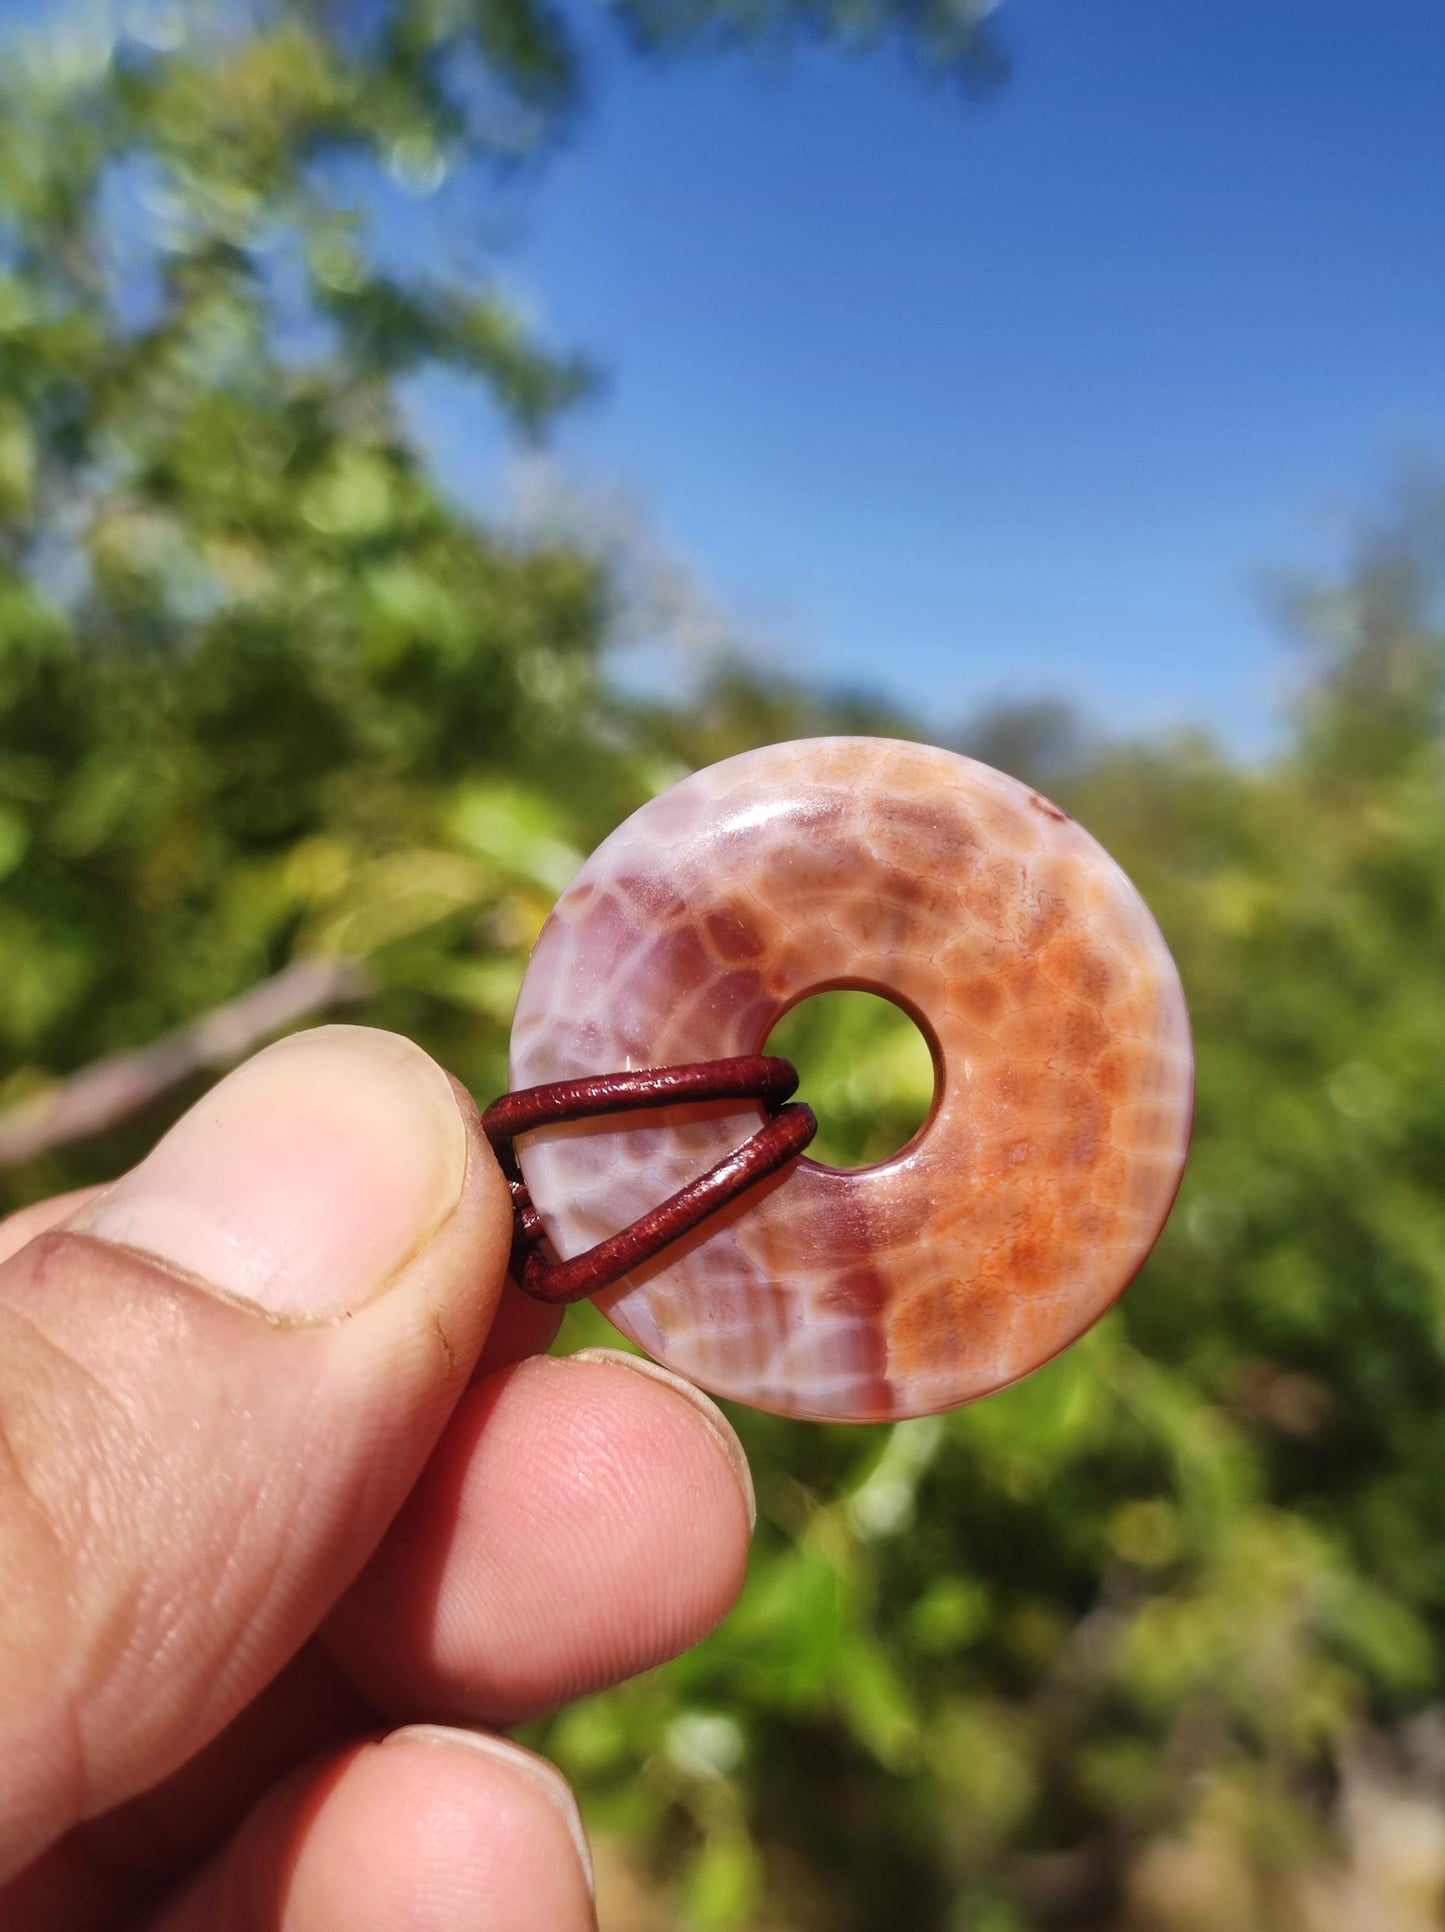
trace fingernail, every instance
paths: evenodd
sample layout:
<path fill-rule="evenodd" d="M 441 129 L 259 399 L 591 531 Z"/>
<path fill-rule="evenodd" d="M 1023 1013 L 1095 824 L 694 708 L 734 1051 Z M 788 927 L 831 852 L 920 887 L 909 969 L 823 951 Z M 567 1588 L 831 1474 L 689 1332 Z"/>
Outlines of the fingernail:
<path fill-rule="evenodd" d="M 746 1455 L 736 1434 L 717 1404 L 698 1387 L 649 1359 L 606 1347 L 588 1347 L 577 1351 L 564 1360 L 597 1362 L 622 1368 L 668 1387 L 689 1402 L 706 1420 L 733 1470 L 743 1493 L 750 1533 L 756 1528 L 756 1496 Z"/>
<path fill-rule="evenodd" d="M 145 1251 L 278 1319 L 309 1321 L 332 1319 L 373 1301 L 457 1206 L 466 1172 L 468 1137 L 447 1075 L 413 1043 L 395 1034 L 358 1026 L 329 1026 L 291 1036 L 261 1053 L 224 1079 L 180 1120 L 142 1163 L 71 1218 L 70 1228 Z"/>
<path fill-rule="evenodd" d="M 410 1740 L 467 1748 L 521 1773 L 544 1794 L 560 1814 L 573 1841 L 590 1893 L 595 1896 L 595 1874 L 591 1851 L 572 1789 L 551 1763 L 515 1743 L 491 1733 L 437 1724 L 412 1724 L 390 1733 L 385 1741 Z"/>

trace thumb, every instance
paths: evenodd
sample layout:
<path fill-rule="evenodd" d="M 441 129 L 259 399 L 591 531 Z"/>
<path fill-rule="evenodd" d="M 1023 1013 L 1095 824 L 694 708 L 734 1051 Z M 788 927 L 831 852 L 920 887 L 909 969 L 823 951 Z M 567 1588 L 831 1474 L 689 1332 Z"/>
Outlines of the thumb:
<path fill-rule="evenodd" d="M 138 1793 L 183 1763 L 276 1673 L 363 1565 L 418 1474 L 474 1364 L 503 1278 L 511 1230 L 509 1195 L 468 1099 L 419 1048 L 394 1034 L 331 1026 L 281 1041 L 231 1075 L 188 1113 L 140 1166 L 0 1267 L 0 1879 L 74 1824 Z"/>

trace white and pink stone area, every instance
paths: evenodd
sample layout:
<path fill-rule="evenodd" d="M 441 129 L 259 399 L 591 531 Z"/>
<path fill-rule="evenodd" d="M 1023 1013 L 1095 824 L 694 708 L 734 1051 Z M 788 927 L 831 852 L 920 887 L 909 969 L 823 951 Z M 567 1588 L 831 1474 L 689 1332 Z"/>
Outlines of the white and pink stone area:
<path fill-rule="evenodd" d="M 1170 1211 L 1186 1161 L 1194 1092 L 1190 1029 L 1178 973 L 1147 907 L 1120 868 L 1076 822 L 1021 783 L 954 753 L 884 739 L 832 738 L 770 746 L 704 769 L 642 807 L 601 845 L 557 903 L 528 965 L 512 1035 L 512 1086 L 760 1051 L 782 1012 L 814 991 L 855 986 L 890 997 L 913 1016 L 933 1046 L 938 1084 L 930 1119 L 901 1153 L 874 1168 L 840 1171 L 803 1159 L 598 1299 L 620 1330 L 658 1360 L 711 1391 L 775 1413 L 826 1420 L 876 1421 L 935 1412 L 979 1398 L 1024 1376 L 1074 1341 L 1112 1305 L 1144 1262 Z M 518 1146 L 526 1181 L 558 1255 L 574 1255 L 656 1204 L 734 1149 L 760 1122 L 757 1105 L 726 1103 L 539 1130 Z"/>

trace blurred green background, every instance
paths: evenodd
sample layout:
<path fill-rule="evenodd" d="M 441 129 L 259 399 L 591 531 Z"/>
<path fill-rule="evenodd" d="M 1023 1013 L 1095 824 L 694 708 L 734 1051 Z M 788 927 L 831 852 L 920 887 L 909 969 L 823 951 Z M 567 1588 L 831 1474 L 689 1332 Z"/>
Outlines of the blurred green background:
<path fill-rule="evenodd" d="M 535 1734 L 576 1782 L 597 1843 L 608 1932 L 1092 1932 L 1413 1932 L 1445 1923 L 1445 634 L 1445 487 L 1417 472 L 1364 525 L 1334 574 L 1290 595 L 1310 681 L 1275 752 L 1244 764 L 1202 737 L 1121 743 L 1078 732 L 1048 704 L 997 712 L 948 739 L 1049 789 L 1119 857 L 1154 907 L 1181 966 L 1198 1034 L 1200 1114 L 1190 1176 L 1166 1237 L 1126 1304 L 1066 1357 L 1004 1396 L 945 1418 L 851 1432 L 736 1414 L 757 1475 L 761 1520 L 746 1594 L 723 1630 L 682 1662 L 562 1713 Z M 580 543 L 510 538 L 441 491 L 398 406 L 397 382 L 436 361 L 475 377 L 529 433 L 586 387 L 586 368 L 547 356 L 485 285 L 382 273 L 323 160 L 419 170 L 444 149 L 501 165 L 444 84 L 449 59 L 467 60 L 546 143 L 581 84 L 566 25 L 532 0 L 387 0 L 357 14 L 295 0 L 139 41 L 87 29 L 11 51 L 0 85 L 0 1102 L 10 1205 L 115 1172 L 212 1078 L 204 1065 L 137 1112 L 127 1084 L 80 1100 L 125 1117 L 47 1148 L 56 1080 L 171 1033 L 302 961 L 352 962 L 314 980 L 365 1020 L 411 1032 L 484 1098 L 504 1089 L 508 1019 L 529 944 L 579 858 L 628 811 L 691 768 L 759 742 L 841 728 L 936 736 L 890 708 L 721 662 L 686 705 L 624 693 L 608 675 L 616 570 Z M 900 1142 L 928 1093 L 907 1035 L 856 1010 L 799 1047 L 834 1150 L 857 1159 Z M 906 3 L 861 16 L 842 0 L 725 12 L 699 0 L 624 0 L 618 11 L 645 47 L 709 32 L 891 33 L 944 70 L 988 62 L 970 9 Z M 143 316 L 118 301 L 103 185 L 122 162 L 162 183 Z M 564 1347 L 611 1334 L 587 1309 L 569 1318 Z M 218 1068 L 236 1047 L 221 1025 L 195 1058 Z"/>

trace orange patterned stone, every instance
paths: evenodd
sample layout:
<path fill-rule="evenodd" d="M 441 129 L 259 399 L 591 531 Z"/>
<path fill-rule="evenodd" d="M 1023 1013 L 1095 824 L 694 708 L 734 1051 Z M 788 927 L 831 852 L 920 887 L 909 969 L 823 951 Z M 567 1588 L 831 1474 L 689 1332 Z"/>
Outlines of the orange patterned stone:
<path fill-rule="evenodd" d="M 803 1159 L 597 1300 L 623 1332 L 659 1360 L 714 1392 L 784 1415 L 870 1422 L 949 1409 L 1018 1380 L 1067 1346 L 1107 1310 L 1137 1272 L 1165 1223 L 1183 1171 L 1191 1125 L 1194 1057 L 1179 975 L 1146 905 L 1112 858 L 1063 811 L 1013 779 L 947 751 L 879 739 L 832 738 L 766 747 L 699 772 L 641 808 L 600 846 L 558 902 L 528 966 L 512 1034 L 512 1086 L 760 1051 L 780 1015 L 807 995 L 841 985 L 882 993 L 909 1011 L 931 1044 L 938 1076 L 933 1112 L 912 1143 L 880 1166 L 843 1172 Z M 636 1217 L 733 1150 L 759 1123 L 756 1105 L 715 1104 L 537 1130 L 518 1149 L 527 1184 L 558 1253 L 575 1254 Z"/>

